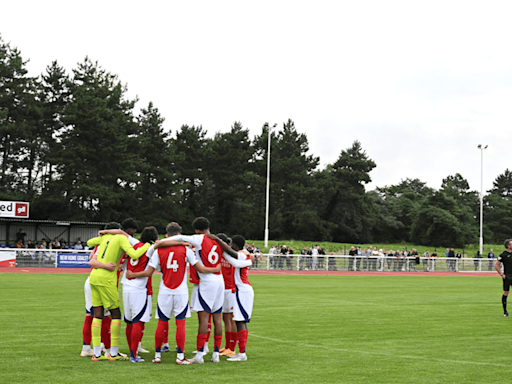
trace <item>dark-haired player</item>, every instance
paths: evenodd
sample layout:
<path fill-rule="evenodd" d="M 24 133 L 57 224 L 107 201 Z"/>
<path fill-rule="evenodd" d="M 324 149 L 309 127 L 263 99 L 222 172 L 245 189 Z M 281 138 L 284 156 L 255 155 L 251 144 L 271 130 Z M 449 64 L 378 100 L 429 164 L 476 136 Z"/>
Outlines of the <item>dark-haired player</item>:
<path fill-rule="evenodd" d="M 92 324 L 92 341 L 94 352 L 93 361 L 108 360 L 114 361 L 119 360 L 127 360 L 124 356 L 118 355 L 120 330 L 121 324 L 121 313 L 119 307 L 119 297 L 117 289 L 117 271 L 118 263 L 124 250 L 133 259 L 137 259 L 143 255 L 151 244 L 146 244 L 137 250 L 133 249 L 128 240 L 124 235 L 118 235 L 106 234 L 102 236 L 90 239 L 87 241 L 88 246 L 92 246 L 99 245 L 98 253 L 96 260 L 104 264 L 113 263 L 117 266 L 113 272 L 102 268 L 94 268 L 90 275 L 90 280 L 94 318 Z M 109 309 L 112 315 L 111 336 L 111 357 L 101 356 L 101 331 L 104 307 Z"/>
<path fill-rule="evenodd" d="M 239 349 L 239 353 L 227 359 L 229 361 L 247 361 L 246 347 L 248 336 L 248 329 L 247 324 L 251 318 L 254 300 L 254 291 L 248 280 L 248 267 L 235 267 L 236 298 L 233 313 L 233 317 L 237 326 L 237 340 Z M 241 261 L 249 261 L 250 256 L 243 248 L 245 241 L 244 237 L 238 235 L 232 236 L 231 248 L 238 253 L 236 260 L 225 253 L 231 254 L 231 249 L 227 244 L 217 237 L 212 235 L 207 235 L 212 239 L 218 242 L 224 251 L 223 257 L 234 266 Z"/>
<path fill-rule="evenodd" d="M 197 354 L 191 361 L 201 364 L 203 363 L 204 346 L 208 337 L 208 319 L 211 313 L 214 325 L 214 350 L 211 361 L 216 363 L 220 362 L 219 353 L 222 341 L 222 306 L 224 298 L 224 283 L 220 272 L 214 273 L 204 273 L 198 272 L 199 282 L 197 293 L 197 297 L 192 297 L 191 310 L 198 313 L 199 317 L 199 330 L 197 338 Z M 210 223 L 205 217 L 198 217 L 193 222 L 193 226 L 197 234 L 189 236 L 180 235 L 170 237 L 171 240 L 184 241 L 191 243 L 195 247 L 196 257 L 201 265 L 208 268 L 216 268 L 220 263 L 221 253 L 220 244 L 204 235 L 210 234 Z M 159 244 L 155 245 L 155 249 L 164 247 L 166 240 L 162 240 Z"/>
<path fill-rule="evenodd" d="M 251 260 L 238 261 L 237 259 L 235 266 L 234 266 L 227 261 L 226 256 L 226 252 L 223 252 L 223 257 L 221 261 L 222 269 L 222 274 L 224 281 L 224 302 L 222 308 L 224 325 L 224 329 L 226 341 L 225 347 L 220 352 L 220 356 L 226 356 L 230 357 L 236 354 L 235 352 L 237 328 L 236 323 L 233 319 L 233 312 L 235 305 L 236 298 L 235 271 L 235 267 L 241 268 L 252 265 L 252 260 L 255 256 L 253 254 Z M 232 241 L 224 234 L 218 234 L 217 237 L 229 245 Z"/>
<path fill-rule="evenodd" d="M 511 317 L 507 311 L 507 299 L 512 281 L 512 239 L 508 239 L 504 242 L 505 250 L 500 255 L 495 263 L 495 269 L 501 276 L 503 280 L 503 291 L 502 302 L 504 313 L 504 317 Z M 501 270 L 501 266 L 503 263 L 503 273 Z"/>
<path fill-rule="evenodd" d="M 176 320 L 176 341 L 178 352 L 176 364 L 181 365 L 190 365 L 193 361 L 185 359 L 184 354 L 186 334 L 185 327 L 185 319 L 190 316 L 188 301 L 188 289 L 186 281 L 186 267 L 187 261 L 203 275 L 220 272 L 220 265 L 216 268 L 205 267 L 200 264 L 191 248 L 180 245 L 169 246 L 177 243 L 174 241 L 165 241 L 167 247 L 156 249 L 153 253 L 151 247 L 147 254 L 152 253 L 151 259 L 147 271 L 135 273 L 127 270 L 127 277 L 134 277 L 149 276 L 156 270 L 162 271 L 162 275 L 157 304 L 157 316 L 159 321 L 155 337 L 155 358 L 152 362 L 161 363 L 161 347 L 165 331 L 168 327 L 168 322 L 173 313 Z M 166 227 L 166 236 L 174 239 L 181 234 L 182 227 L 173 222 Z"/>
<path fill-rule="evenodd" d="M 122 278 L 123 290 L 123 297 L 124 319 L 127 324 L 126 329 L 126 335 L 128 344 L 130 351 L 130 362 L 135 363 L 145 361 L 136 355 L 137 354 L 145 323 L 149 322 L 151 318 L 152 304 L 152 300 L 151 277 L 143 277 L 136 279 L 129 279 L 125 273 Z M 149 259 L 146 253 L 136 260 L 129 258 L 128 257 L 123 266 L 124 271 L 141 272 L 148 268 Z M 146 227 L 142 232 L 140 238 L 140 242 L 135 245 L 133 249 L 137 249 L 148 243 L 153 244 L 158 238 L 158 233 L 155 227 Z"/>

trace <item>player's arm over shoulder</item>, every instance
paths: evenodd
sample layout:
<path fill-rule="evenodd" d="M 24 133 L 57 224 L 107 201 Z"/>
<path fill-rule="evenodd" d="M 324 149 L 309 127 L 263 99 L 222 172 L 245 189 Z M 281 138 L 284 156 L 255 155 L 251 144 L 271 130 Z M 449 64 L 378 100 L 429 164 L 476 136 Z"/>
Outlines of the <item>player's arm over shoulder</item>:
<path fill-rule="evenodd" d="M 133 259 L 137 259 L 141 257 L 147 251 L 151 244 L 149 243 L 144 244 L 144 245 L 136 250 L 133 248 L 128 239 L 122 235 L 115 235 L 115 236 L 119 242 L 120 247 L 127 253 L 129 257 Z"/>
<path fill-rule="evenodd" d="M 87 245 L 91 247 L 92 246 L 100 245 L 102 241 L 102 237 L 98 237 L 100 236 L 92 238 L 87 241 Z"/>
<path fill-rule="evenodd" d="M 206 267 L 200 263 L 198 261 L 196 258 L 194 253 L 191 248 L 187 247 L 186 250 L 187 254 L 187 260 L 189 261 L 190 265 L 194 267 L 198 272 L 203 273 L 215 273 L 220 272 L 222 267 L 221 263 L 219 263 L 216 267 L 212 268 L 210 267 Z"/>

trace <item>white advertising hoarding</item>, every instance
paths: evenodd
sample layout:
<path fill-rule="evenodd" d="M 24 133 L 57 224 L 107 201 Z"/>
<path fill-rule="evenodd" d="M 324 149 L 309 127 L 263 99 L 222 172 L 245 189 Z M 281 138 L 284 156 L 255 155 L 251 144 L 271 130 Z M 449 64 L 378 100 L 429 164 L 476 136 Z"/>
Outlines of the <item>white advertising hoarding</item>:
<path fill-rule="evenodd" d="M 0 201 L 0 217 L 13 218 L 29 218 L 29 202 L 4 201 Z"/>

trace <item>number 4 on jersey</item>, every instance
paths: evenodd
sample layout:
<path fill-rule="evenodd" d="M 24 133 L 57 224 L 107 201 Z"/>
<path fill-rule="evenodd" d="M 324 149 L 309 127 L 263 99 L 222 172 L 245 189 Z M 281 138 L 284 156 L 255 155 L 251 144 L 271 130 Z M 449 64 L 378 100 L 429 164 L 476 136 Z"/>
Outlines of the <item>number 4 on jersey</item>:
<path fill-rule="evenodd" d="M 166 266 L 168 270 L 171 270 L 171 268 L 173 272 L 177 272 L 179 267 L 177 261 L 175 260 L 173 260 L 174 252 L 171 252 L 169 255 Z"/>

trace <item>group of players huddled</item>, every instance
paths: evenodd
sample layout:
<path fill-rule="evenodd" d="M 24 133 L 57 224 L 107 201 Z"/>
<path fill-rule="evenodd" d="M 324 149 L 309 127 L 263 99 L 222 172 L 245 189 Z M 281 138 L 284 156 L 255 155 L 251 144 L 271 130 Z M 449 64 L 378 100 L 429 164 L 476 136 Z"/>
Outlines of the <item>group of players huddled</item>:
<path fill-rule="evenodd" d="M 174 316 L 176 324 L 176 365 L 204 364 L 204 356 L 209 353 L 208 344 L 212 320 L 214 327 L 214 349 L 211 362 L 220 363 L 220 356 L 228 356 L 227 361 L 247 361 L 246 348 L 248 333 L 247 325 L 251 317 L 254 299 L 254 291 L 248 280 L 248 269 L 254 260 L 252 255 L 244 249 L 245 239 L 237 234 L 231 239 L 224 234 L 211 235 L 209 221 L 203 217 L 197 217 L 193 223 L 195 235 L 182 235 L 182 227 L 174 221 L 166 226 L 166 239 L 160 240 L 155 227 L 147 227 L 141 232 L 140 241 L 133 237 L 138 228 L 137 221 L 128 218 L 120 224 L 108 223 L 98 236 L 89 240 L 87 245 L 95 247 L 90 257 L 91 272 L 85 283 L 86 316 L 83 328 L 83 345 L 81 356 L 91 356 L 93 361 L 117 361 L 144 362 L 138 353 L 150 353 L 140 346 L 146 322 L 150 321 L 152 308 L 152 284 L 151 277 L 155 270 L 162 273 L 157 302 L 156 316 L 158 323 L 155 338 L 155 352 L 154 363 L 161 363 L 161 352 L 170 352 L 168 338 L 169 320 Z M 191 312 L 198 312 L 199 326 L 196 355 L 190 359 L 185 359 L 185 319 L 191 316 Z M 129 357 L 119 352 L 119 344 L 121 325 L 121 313 L 119 303 L 118 286 L 121 270 L 125 271 L 122 278 L 124 319 L 126 326 L 126 335 L 130 353 Z M 187 262 L 190 270 L 190 281 L 193 285 L 190 306 L 187 282 Z M 223 332 L 221 327 L 224 320 L 226 345 L 221 349 Z M 237 343 L 239 352 L 235 353 Z"/>

